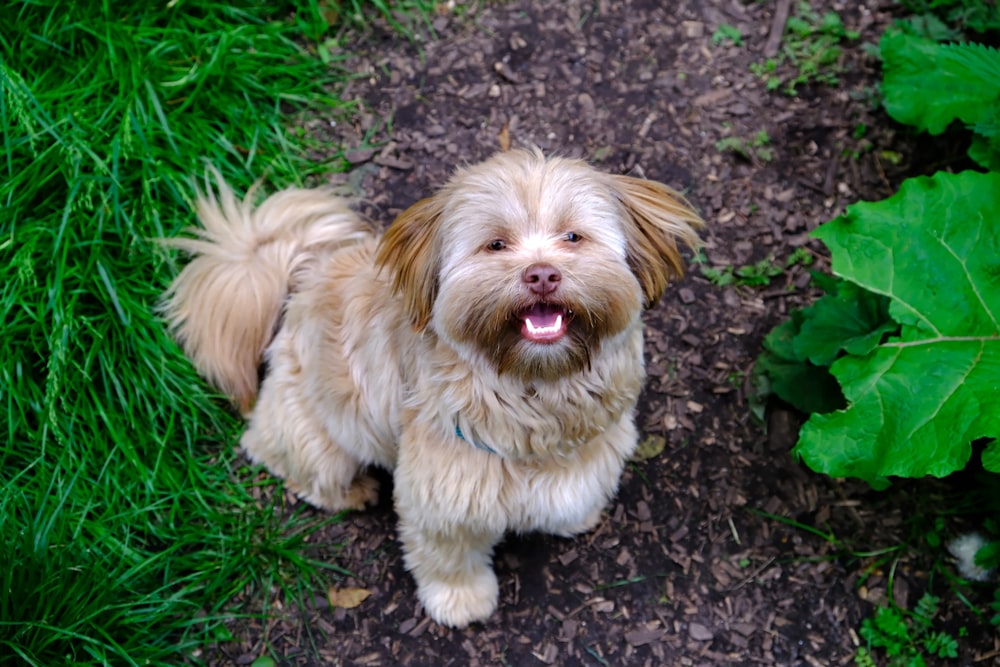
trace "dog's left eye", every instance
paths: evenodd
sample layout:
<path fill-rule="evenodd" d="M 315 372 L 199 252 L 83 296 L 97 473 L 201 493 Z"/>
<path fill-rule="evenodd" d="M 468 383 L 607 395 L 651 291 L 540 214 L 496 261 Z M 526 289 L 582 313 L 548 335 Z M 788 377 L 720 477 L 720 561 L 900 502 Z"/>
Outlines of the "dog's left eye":
<path fill-rule="evenodd" d="M 579 234 L 575 232 L 569 232 L 564 235 L 564 240 L 570 243 L 577 243 L 583 240 L 583 237 Z"/>

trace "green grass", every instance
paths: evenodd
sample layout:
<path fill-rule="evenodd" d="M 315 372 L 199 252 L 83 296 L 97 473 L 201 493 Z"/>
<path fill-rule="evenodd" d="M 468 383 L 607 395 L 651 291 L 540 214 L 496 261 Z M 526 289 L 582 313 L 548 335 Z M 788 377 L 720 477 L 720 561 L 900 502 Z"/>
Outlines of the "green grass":
<path fill-rule="evenodd" d="M 0 42 L 0 296 L 4 341 L 0 349 L 0 402 L 6 415 L 0 455 L 0 664 L 178 664 L 215 636 L 237 593 L 285 586 L 291 595 L 320 581 L 326 567 L 307 546 L 306 538 L 326 520 L 259 504 L 234 449 L 240 425 L 189 367 L 155 315 L 156 303 L 178 266 L 154 241 L 190 225 L 189 200 L 207 162 L 216 165 L 239 190 L 261 176 L 278 187 L 342 165 L 338 159 L 322 165 L 305 160 L 305 134 L 288 130 L 299 112 L 312 110 L 326 118 L 336 113 L 336 76 L 301 36 L 321 38 L 331 5 L 312 2 L 125 1 L 121 2 L 30 0 L 6 4 Z M 365 3 L 351 2 L 341 11 L 355 16 Z M 389 6 L 375 1 L 374 10 L 389 13 Z"/>

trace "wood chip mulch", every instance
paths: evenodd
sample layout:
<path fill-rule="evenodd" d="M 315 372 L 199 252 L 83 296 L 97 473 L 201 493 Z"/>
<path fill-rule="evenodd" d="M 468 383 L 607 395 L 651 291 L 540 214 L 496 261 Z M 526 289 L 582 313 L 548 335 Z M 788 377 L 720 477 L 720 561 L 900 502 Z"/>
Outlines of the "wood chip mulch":
<path fill-rule="evenodd" d="M 765 333 L 812 297 L 808 270 L 826 267 L 823 248 L 806 235 L 858 199 L 878 200 L 892 193 L 904 177 L 937 168 L 915 139 L 889 121 L 872 102 L 879 66 L 858 48 L 846 48 L 838 87 L 804 87 L 795 98 L 770 91 L 749 69 L 770 50 L 788 3 L 717 0 L 573 0 L 545 3 L 516 0 L 448 7 L 432 20 L 436 37 L 416 46 L 380 24 L 347 47 L 360 55 L 337 64 L 357 75 L 345 94 L 361 105 L 349 118 L 309 117 L 301 125 L 319 141 L 344 150 L 352 169 L 334 183 L 358 198 L 359 208 L 380 225 L 442 183 L 455 166 L 483 159 L 509 142 L 587 159 L 608 172 L 642 174 L 683 189 L 708 221 L 706 263 L 711 267 L 744 266 L 770 257 L 781 267 L 796 248 L 807 248 L 817 261 L 810 267 L 794 265 L 761 287 L 716 286 L 695 267 L 647 317 L 649 383 L 640 403 L 640 423 L 647 437 L 662 438 L 663 453 L 629 465 L 617 496 L 596 531 L 572 540 L 537 535 L 511 536 L 495 553 L 501 588 L 500 609 L 490 621 L 461 631 L 440 628 L 419 607 L 396 540 L 387 476 L 380 508 L 348 516 L 313 538 L 349 576 L 331 576 L 331 586 L 364 588 L 371 595 L 356 608 L 332 608 L 320 589 L 305 610 L 284 603 L 277 594 L 255 591 L 257 609 L 273 594 L 267 615 L 231 625 L 235 640 L 205 648 L 199 659 L 211 665 L 245 665 L 266 654 L 286 665 L 430 666 L 529 665 L 772 665 L 821 667 L 854 664 L 860 622 L 889 596 L 908 609 L 929 589 L 945 599 L 940 626 L 956 634 L 965 626 L 959 661 L 939 664 L 999 665 L 1000 641 L 986 620 L 971 615 L 942 580 L 928 581 L 939 552 L 908 549 L 951 487 L 945 482 L 902 482 L 879 494 L 858 482 L 831 479 L 809 472 L 791 456 L 801 416 L 773 406 L 764 425 L 750 416 L 747 379 Z M 836 10 L 863 41 L 875 43 L 896 10 L 893 3 L 849 3 L 814 0 L 815 11 Z M 743 158 L 715 147 L 723 137 L 751 137 L 766 130 L 774 156 Z M 723 23 L 740 29 L 744 45 L 713 44 L 713 34 Z M 900 157 L 894 164 L 882 160 L 883 150 Z M 950 519 L 946 531 L 964 528 Z"/>

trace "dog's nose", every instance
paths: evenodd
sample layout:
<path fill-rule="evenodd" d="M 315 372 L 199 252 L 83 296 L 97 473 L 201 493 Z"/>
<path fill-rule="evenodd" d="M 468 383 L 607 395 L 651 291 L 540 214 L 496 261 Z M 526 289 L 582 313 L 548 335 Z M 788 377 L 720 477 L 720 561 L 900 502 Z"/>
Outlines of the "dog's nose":
<path fill-rule="evenodd" d="M 528 286 L 531 291 L 540 296 L 544 296 L 550 294 L 555 291 L 558 287 L 562 277 L 561 272 L 556 268 L 547 264 L 538 263 L 530 266 L 525 269 L 522 276 L 523 282 Z"/>

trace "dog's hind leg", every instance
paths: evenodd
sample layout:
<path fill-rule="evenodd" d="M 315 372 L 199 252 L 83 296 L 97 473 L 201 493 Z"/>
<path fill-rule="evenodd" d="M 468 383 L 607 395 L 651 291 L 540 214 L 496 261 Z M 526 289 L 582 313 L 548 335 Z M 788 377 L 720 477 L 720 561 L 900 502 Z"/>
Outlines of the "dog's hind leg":
<path fill-rule="evenodd" d="M 295 379 L 271 376 L 262 384 L 260 396 L 240 443 L 252 461 L 265 465 L 275 475 L 285 479 L 287 488 L 304 500 L 319 508 L 333 512 L 349 509 L 360 509 L 377 501 L 378 482 L 364 472 L 365 465 L 333 439 L 298 391 Z"/>

